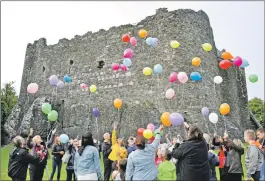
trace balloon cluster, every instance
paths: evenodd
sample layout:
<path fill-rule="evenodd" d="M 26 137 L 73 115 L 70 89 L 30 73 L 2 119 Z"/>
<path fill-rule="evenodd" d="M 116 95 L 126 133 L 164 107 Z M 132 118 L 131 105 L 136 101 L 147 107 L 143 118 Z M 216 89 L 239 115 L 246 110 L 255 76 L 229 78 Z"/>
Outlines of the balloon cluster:
<path fill-rule="evenodd" d="M 137 130 L 137 134 L 140 135 L 149 140 L 153 140 L 155 137 L 155 136 L 159 131 L 160 130 L 153 125 L 155 124 L 150 123 L 148 124 L 146 129 L 144 128 L 140 128 Z M 164 132 L 162 130 L 160 133 L 161 136 L 164 136 Z"/>
<path fill-rule="evenodd" d="M 58 117 L 58 112 L 54 110 L 52 110 L 52 106 L 48 103 L 43 103 L 41 108 L 43 113 L 47 115 L 48 121 L 52 122 L 57 121 Z"/>

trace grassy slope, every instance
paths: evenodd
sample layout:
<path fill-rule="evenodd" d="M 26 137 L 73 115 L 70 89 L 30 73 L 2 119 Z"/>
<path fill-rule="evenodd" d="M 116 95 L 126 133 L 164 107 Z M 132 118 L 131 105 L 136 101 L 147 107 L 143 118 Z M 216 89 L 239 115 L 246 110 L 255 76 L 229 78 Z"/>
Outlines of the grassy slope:
<path fill-rule="evenodd" d="M 11 180 L 10 176 L 9 178 L 8 175 L 8 166 L 9 154 L 12 148 L 12 146 L 9 146 L 9 145 L 1 149 L 1 180 Z M 66 164 L 63 164 L 61 174 L 61 180 L 66 180 L 66 172 L 65 170 Z M 48 162 L 49 175 L 50 175 L 52 170 L 52 166 L 51 159 L 49 159 Z M 245 156 L 246 155 L 242 156 L 242 161 L 244 172 L 244 174 L 246 169 L 245 166 Z M 48 180 L 46 171 L 45 170 L 44 176 L 44 180 Z M 101 164 L 102 170 L 104 173 L 104 169 L 103 162 L 101 159 Z M 219 179 L 219 172 L 218 168 L 216 169 L 217 173 L 218 181 Z M 29 172 L 27 175 L 27 180 L 29 180 Z M 55 174 L 54 177 L 54 179 L 57 178 L 57 174 Z M 246 150 L 245 151 L 246 153 Z"/>

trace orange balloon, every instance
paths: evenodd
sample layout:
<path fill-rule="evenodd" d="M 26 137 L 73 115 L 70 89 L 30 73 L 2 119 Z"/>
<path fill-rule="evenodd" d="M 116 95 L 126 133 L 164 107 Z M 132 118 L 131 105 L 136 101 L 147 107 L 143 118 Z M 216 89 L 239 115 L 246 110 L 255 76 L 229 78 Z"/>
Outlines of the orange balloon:
<path fill-rule="evenodd" d="M 117 98 L 117 99 L 114 100 L 114 107 L 118 109 L 120 109 L 122 106 L 122 100 Z"/>
<path fill-rule="evenodd" d="M 223 52 L 222 55 L 222 59 L 229 60 L 233 59 L 233 57 L 230 52 Z"/>
<path fill-rule="evenodd" d="M 219 109 L 221 114 L 223 115 L 227 115 L 230 111 L 230 107 L 227 103 L 223 103 L 222 105 L 221 103 L 220 109 Z"/>
<path fill-rule="evenodd" d="M 163 125 L 167 127 L 171 126 L 171 123 L 169 119 L 170 115 L 170 113 L 168 112 L 164 112 L 161 116 L 161 121 Z"/>
<path fill-rule="evenodd" d="M 147 31 L 145 29 L 141 29 L 140 31 L 139 29 L 138 36 L 142 38 L 146 38 L 147 36 Z"/>
<path fill-rule="evenodd" d="M 192 65 L 197 67 L 198 66 L 201 64 L 201 59 L 198 57 L 196 57 L 192 59 Z"/>

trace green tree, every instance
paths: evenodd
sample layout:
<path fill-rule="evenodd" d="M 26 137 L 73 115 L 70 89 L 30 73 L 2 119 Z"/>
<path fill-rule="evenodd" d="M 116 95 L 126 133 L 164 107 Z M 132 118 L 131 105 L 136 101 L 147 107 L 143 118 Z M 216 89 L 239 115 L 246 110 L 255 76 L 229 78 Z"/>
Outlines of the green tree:
<path fill-rule="evenodd" d="M 6 132 L 4 129 L 4 125 L 9 115 L 10 115 L 13 108 L 17 103 L 18 101 L 18 97 L 15 90 L 14 85 L 13 86 L 14 82 L 12 81 L 4 84 L 3 88 L 1 90 L 1 142 L 2 144 L 7 133 Z"/>
<path fill-rule="evenodd" d="M 250 110 L 260 122 L 263 126 L 264 124 L 265 114 L 264 110 L 265 112 L 265 104 L 263 100 L 259 98 L 255 98 L 251 99 L 248 103 L 249 110 Z"/>

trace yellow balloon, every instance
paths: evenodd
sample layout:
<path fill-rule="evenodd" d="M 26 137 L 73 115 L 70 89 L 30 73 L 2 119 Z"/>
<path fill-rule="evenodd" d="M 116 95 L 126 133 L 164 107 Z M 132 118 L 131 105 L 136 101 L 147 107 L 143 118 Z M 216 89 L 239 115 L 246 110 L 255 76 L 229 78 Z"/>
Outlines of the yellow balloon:
<path fill-rule="evenodd" d="M 203 50 L 208 52 L 212 50 L 212 45 L 208 43 L 206 43 L 202 44 L 202 46 Z"/>
<path fill-rule="evenodd" d="M 143 133 L 144 138 L 148 139 L 152 138 L 153 134 L 151 130 L 147 129 L 145 129 Z"/>
<path fill-rule="evenodd" d="M 148 76 L 152 74 L 152 69 L 149 67 L 145 67 L 143 70 L 143 74 L 146 76 Z"/>
<path fill-rule="evenodd" d="M 222 105 L 221 103 L 220 109 L 219 109 L 221 114 L 223 115 L 227 115 L 230 111 L 230 107 L 227 103 L 223 103 Z"/>
<path fill-rule="evenodd" d="M 90 88 L 90 92 L 92 93 L 96 92 L 97 88 L 95 85 L 91 85 Z"/>
<path fill-rule="evenodd" d="M 170 42 L 171 49 L 172 48 L 177 48 L 181 45 L 180 44 L 178 41 L 174 40 Z"/>

